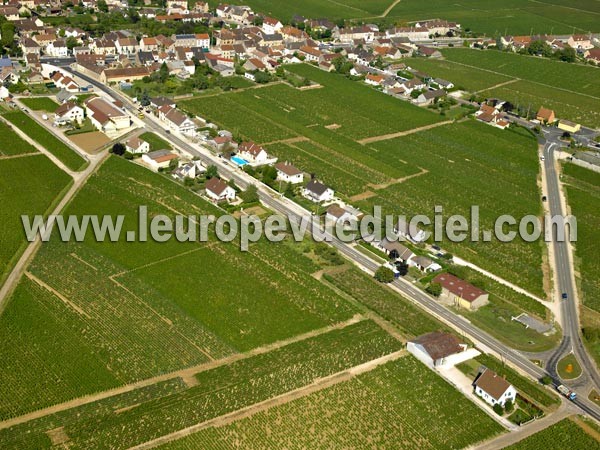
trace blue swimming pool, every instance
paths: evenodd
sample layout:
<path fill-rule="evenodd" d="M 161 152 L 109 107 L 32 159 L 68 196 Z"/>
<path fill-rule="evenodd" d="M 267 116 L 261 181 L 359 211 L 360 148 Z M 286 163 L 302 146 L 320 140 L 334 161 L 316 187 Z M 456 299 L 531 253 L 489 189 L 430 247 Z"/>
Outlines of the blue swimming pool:
<path fill-rule="evenodd" d="M 240 157 L 236 156 L 232 156 L 231 159 L 232 163 L 233 162 L 240 167 L 248 164 L 248 161 Z"/>

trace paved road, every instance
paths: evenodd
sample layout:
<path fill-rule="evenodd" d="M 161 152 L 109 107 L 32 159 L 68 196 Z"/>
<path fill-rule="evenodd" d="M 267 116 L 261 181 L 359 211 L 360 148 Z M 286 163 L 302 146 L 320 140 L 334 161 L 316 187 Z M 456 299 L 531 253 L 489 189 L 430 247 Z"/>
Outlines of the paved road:
<path fill-rule="evenodd" d="M 453 312 L 439 303 L 427 294 L 404 279 L 394 280 L 393 286 L 403 293 L 403 295 L 430 313 L 459 330 L 476 342 L 482 344 L 533 378 L 538 379 L 546 374 L 545 370 L 532 363 L 526 356 L 498 341 L 487 333 L 472 325 L 469 321 Z M 286 216 L 289 220 L 299 223 L 302 219 L 311 221 L 311 213 L 290 200 L 281 196 L 270 188 L 259 183 L 239 169 L 235 169 L 208 151 L 201 151 L 171 133 L 166 133 L 164 129 L 150 118 L 143 119 L 146 128 L 208 164 L 216 165 L 223 177 L 234 180 L 237 186 L 244 189 L 250 184 L 256 184 L 261 202 L 274 211 Z M 372 273 L 379 268 L 380 264 L 347 244 L 327 234 L 330 244 L 337 248 L 346 257 L 365 270 Z M 83 74 L 75 71 L 76 75 L 117 99 L 122 101 L 130 111 L 138 111 L 128 98 Z M 582 411 L 600 421 L 600 408 L 588 400 L 585 395 L 581 395 L 575 403 Z M 310 225 L 307 231 L 312 232 Z"/>

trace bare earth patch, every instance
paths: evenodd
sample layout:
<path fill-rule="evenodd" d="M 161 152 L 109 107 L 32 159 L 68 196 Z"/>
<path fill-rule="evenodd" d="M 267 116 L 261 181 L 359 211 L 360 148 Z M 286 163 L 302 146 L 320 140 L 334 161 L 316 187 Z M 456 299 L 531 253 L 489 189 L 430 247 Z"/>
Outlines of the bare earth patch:
<path fill-rule="evenodd" d="M 84 133 L 67 137 L 79 147 L 88 153 L 94 154 L 102 147 L 113 141 L 103 133 L 97 131 L 97 132 Z"/>
<path fill-rule="evenodd" d="M 335 130 L 341 128 L 341 125 L 334 123 L 335 124 L 326 125 L 325 128 L 329 130 Z"/>

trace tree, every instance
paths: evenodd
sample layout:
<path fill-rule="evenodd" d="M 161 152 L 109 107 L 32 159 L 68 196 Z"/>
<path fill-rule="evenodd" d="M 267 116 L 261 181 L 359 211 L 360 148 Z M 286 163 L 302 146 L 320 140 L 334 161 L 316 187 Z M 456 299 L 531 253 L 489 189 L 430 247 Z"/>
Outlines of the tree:
<path fill-rule="evenodd" d="M 426 291 L 435 297 L 439 297 L 441 295 L 442 291 L 442 287 L 440 283 L 435 282 L 431 284 L 427 287 Z"/>
<path fill-rule="evenodd" d="M 253 184 L 250 184 L 246 189 L 240 196 L 246 203 L 255 203 L 259 201 L 258 192 L 257 186 Z"/>
<path fill-rule="evenodd" d="M 549 375 L 545 375 L 539 380 L 541 384 L 546 385 L 548 385 L 552 383 L 552 379 Z"/>
<path fill-rule="evenodd" d="M 270 185 L 276 180 L 277 176 L 277 170 L 272 166 L 267 166 L 263 169 L 262 178 L 263 182 L 268 185 Z"/>
<path fill-rule="evenodd" d="M 394 272 L 389 268 L 384 266 L 380 266 L 376 271 L 374 277 L 376 280 L 382 283 L 390 283 L 394 281 Z"/>
<path fill-rule="evenodd" d="M 404 276 L 408 273 L 409 267 L 407 263 L 403 262 L 399 262 L 395 264 L 400 276 Z"/>
<path fill-rule="evenodd" d="M 562 61 L 568 62 L 571 63 L 575 62 L 577 58 L 577 54 L 575 49 L 574 49 L 568 45 L 566 45 L 562 50 L 558 50 L 556 51 L 554 56 L 555 56 Z"/>
<path fill-rule="evenodd" d="M 505 411 L 509 413 L 513 411 L 514 407 L 512 400 L 507 400 L 504 407 Z"/>
<path fill-rule="evenodd" d="M 76 38 L 72 36 L 71 36 L 66 39 L 66 45 L 69 50 L 73 50 L 74 47 L 78 46 L 79 43 L 78 42 Z"/>
<path fill-rule="evenodd" d="M 495 403 L 493 407 L 494 412 L 501 416 L 503 415 L 504 411 L 502 407 L 499 403 Z"/>
<path fill-rule="evenodd" d="M 15 25 L 11 22 L 7 21 L 1 25 L 0 30 L 0 44 L 2 48 L 6 47 L 10 47 L 13 43 L 15 38 Z"/>
<path fill-rule="evenodd" d="M 111 153 L 120 156 L 124 155 L 126 151 L 126 148 L 124 144 L 120 143 L 116 143 L 112 146 L 111 151 Z"/>
<path fill-rule="evenodd" d="M 265 84 L 271 81 L 271 76 L 268 72 L 264 71 L 258 71 L 254 74 L 255 80 L 255 82 L 261 84 Z"/>
<path fill-rule="evenodd" d="M 108 6 L 105 0 L 98 0 L 97 5 L 97 7 L 99 11 L 107 13 L 108 11 Z"/>
<path fill-rule="evenodd" d="M 218 176 L 218 170 L 216 166 L 214 165 L 210 165 L 207 167 L 206 174 L 206 178 L 209 179 L 213 178 Z"/>
<path fill-rule="evenodd" d="M 169 70 L 167 64 L 163 62 L 159 70 L 158 75 L 158 79 L 161 83 L 165 83 L 167 80 L 169 76 Z"/>

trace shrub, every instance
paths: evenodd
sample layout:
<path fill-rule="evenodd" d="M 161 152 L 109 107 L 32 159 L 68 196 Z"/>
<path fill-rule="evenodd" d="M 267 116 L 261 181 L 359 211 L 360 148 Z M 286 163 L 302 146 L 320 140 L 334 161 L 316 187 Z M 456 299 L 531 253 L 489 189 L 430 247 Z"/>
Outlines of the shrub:
<path fill-rule="evenodd" d="M 442 291 L 442 287 L 440 283 L 431 283 L 426 289 L 426 291 L 435 297 L 439 297 L 441 295 Z"/>
<path fill-rule="evenodd" d="M 390 283 L 395 280 L 394 279 L 394 272 L 389 268 L 384 266 L 380 266 L 377 270 L 374 275 L 375 279 L 380 282 L 383 283 Z"/>
<path fill-rule="evenodd" d="M 497 403 L 493 406 L 494 413 L 495 412 L 501 416 L 503 415 L 504 411 L 501 405 Z"/>

